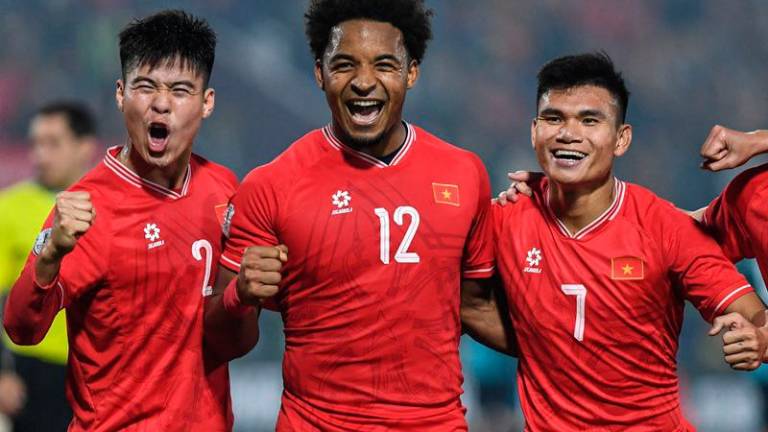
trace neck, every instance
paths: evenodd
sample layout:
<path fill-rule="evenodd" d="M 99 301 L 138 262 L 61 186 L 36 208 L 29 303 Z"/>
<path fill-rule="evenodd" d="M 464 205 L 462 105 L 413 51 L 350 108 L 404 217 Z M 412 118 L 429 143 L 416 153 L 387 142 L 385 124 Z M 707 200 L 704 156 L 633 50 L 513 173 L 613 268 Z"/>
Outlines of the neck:
<path fill-rule="evenodd" d="M 406 127 L 402 120 L 398 120 L 397 124 L 384 132 L 380 138 L 374 141 L 365 143 L 356 142 L 349 137 L 338 124 L 335 119 L 332 126 L 335 135 L 345 144 L 359 151 L 377 158 L 381 158 L 390 155 L 400 147 L 403 143 L 407 134 Z"/>
<path fill-rule="evenodd" d="M 118 156 L 118 160 L 142 178 L 150 181 L 171 190 L 180 189 L 183 185 L 187 169 L 191 156 L 190 152 L 186 152 L 180 156 L 177 160 L 172 162 L 165 166 L 161 166 L 153 165 L 144 160 L 138 152 L 134 150 L 132 145 L 129 141 Z"/>
<path fill-rule="evenodd" d="M 611 174 L 606 180 L 594 185 L 569 188 L 565 185 L 550 181 L 549 193 L 547 198 L 550 206 L 557 218 L 563 223 L 570 233 L 574 234 L 595 220 L 610 207 L 614 199 L 614 178 Z"/>

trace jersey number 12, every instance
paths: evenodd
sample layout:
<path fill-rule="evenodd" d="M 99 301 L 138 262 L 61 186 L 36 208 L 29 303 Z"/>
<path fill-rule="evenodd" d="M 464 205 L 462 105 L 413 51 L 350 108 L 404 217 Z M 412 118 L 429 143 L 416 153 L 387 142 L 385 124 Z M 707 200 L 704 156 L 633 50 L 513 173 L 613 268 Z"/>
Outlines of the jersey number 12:
<path fill-rule="evenodd" d="M 404 223 L 404 215 L 410 216 L 410 223 L 402 240 L 394 256 L 395 262 L 402 263 L 420 263 L 420 258 L 417 252 L 408 252 L 408 249 L 415 235 L 419 225 L 420 219 L 418 211 L 414 208 L 410 206 L 400 206 L 395 209 L 393 219 L 396 224 L 402 226 Z M 374 211 L 380 220 L 380 259 L 383 264 L 390 264 L 390 219 L 389 212 L 383 208 L 375 208 Z"/>

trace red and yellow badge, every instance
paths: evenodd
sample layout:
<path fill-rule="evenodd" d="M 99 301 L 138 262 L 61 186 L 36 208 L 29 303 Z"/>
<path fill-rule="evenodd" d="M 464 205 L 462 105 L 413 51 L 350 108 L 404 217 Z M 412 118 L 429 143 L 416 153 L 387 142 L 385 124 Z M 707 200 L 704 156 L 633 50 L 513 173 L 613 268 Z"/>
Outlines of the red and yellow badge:
<path fill-rule="evenodd" d="M 644 264 L 641 258 L 637 257 L 626 256 L 624 257 L 611 258 L 611 278 L 615 280 L 640 280 L 644 279 Z"/>
<path fill-rule="evenodd" d="M 436 203 L 456 206 L 460 206 L 459 188 L 458 185 L 452 184 L 436 183 L 432 183 L 433 193 L 434 199 Z"/>

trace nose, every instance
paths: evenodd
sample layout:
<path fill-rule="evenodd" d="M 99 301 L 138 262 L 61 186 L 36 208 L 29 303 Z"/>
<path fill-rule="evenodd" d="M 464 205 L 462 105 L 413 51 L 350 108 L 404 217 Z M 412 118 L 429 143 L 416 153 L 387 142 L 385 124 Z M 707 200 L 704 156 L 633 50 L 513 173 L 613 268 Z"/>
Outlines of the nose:
<path fill-rule="evenodd" d="M 170 96 L 170 91 L 157 91 L 153 96 L 151 103 L 151 109 L 155 112 L 161 114 L 165 114 L 169 112 L 171 107 Z"/>
<path fill-rule="evenodd" d="M 357 72 L 351 83 L 352 90 L 357 94 L 363 96 L 370 94 L 375 89 L 377 81 L 373 67 L 367 65 L 363 65 L 357 69 Z"/>
<path fill-rule="evenodd" d="M 575 125 L 569 121 L 565 121 L 561 127 L 558 131 L 556 138 L 557 142 L 568 144 L 573 143 L 581 142 L 581 138 L 575 129 Z"/>

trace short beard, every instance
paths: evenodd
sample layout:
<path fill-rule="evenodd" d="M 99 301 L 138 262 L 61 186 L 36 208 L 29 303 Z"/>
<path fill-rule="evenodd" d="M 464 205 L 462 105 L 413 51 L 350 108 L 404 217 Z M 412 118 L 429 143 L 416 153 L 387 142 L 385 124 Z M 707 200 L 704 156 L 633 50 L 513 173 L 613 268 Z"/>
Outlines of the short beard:
<path fill-rule="evenodd" d="M 369 138 L 365 138 L 361 139 L 355 138 L 349 135 L 343 130 L 339 130 L 339 139 L 345 144 L 357 150 L 361 150 L 361 149 L 374 146 L 380 143 L 388 131 L 388 130 L 383 131 L 375 137 Z"/>

